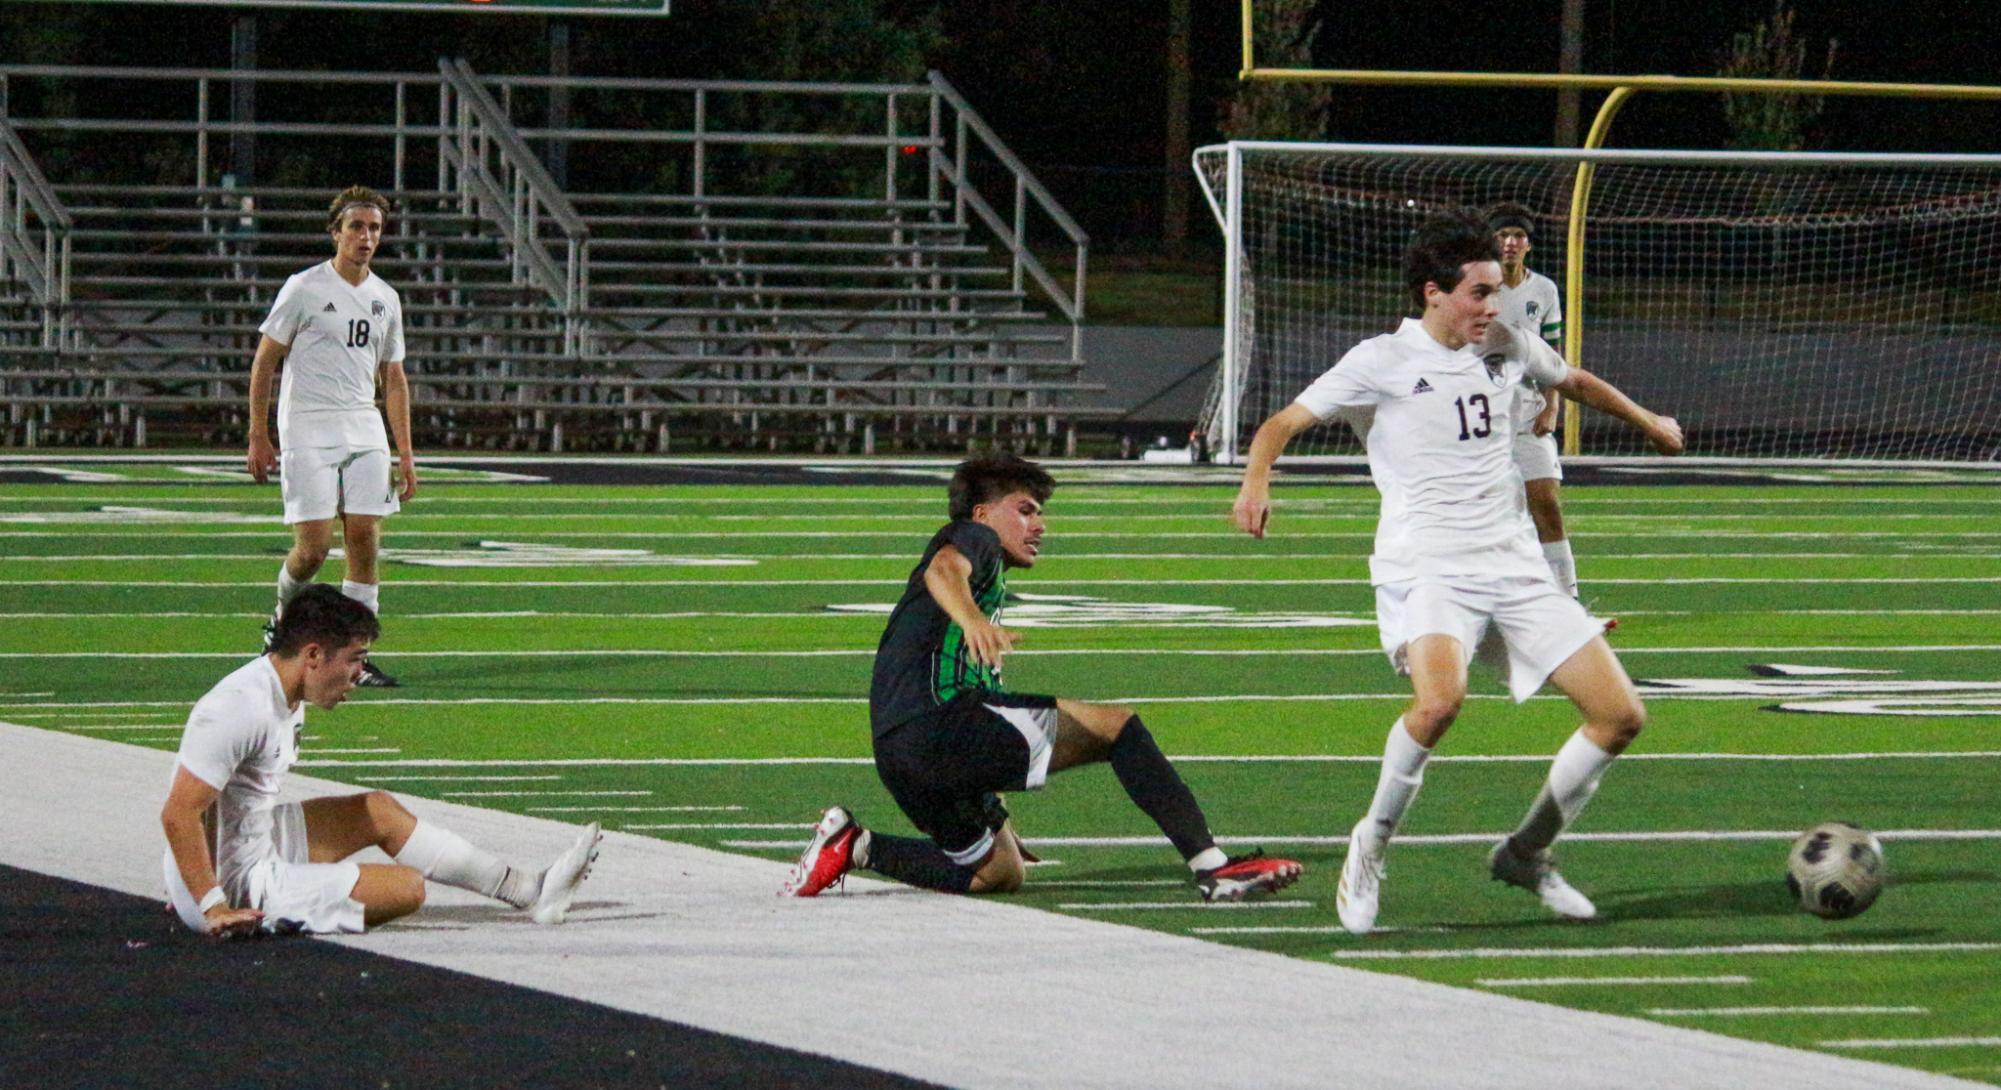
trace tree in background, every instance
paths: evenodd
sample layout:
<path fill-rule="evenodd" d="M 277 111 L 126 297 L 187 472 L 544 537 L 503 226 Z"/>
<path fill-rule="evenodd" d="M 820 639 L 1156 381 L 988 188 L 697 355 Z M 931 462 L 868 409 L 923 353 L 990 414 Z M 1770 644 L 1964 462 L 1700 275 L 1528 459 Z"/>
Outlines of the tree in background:
<path fill-rule="evenodd" d="M 1824 96 L 1793 93 L 1738 93 L 1723 96 L 1724 115 L 1731 130 L 1731 149 L 1800 151 L 1808 144 L 1808 130 L 1824 109 Z M 1808 44 L 1794 34 L 1794 12 L 1786 0 L 1775 0 L 1771 16 L 1732 36 L 1729 46 L 1722 52 L 1720 77 L 1797 80 L 1806 67 Z M 1829 37 L 1821 70 L 1818 79 L 1830 79 L 1838 42 Z"/>
<path fill-rule="evenodd" d="M 1333 93 L 1325 83 L 1248 81 L 1240 83 L 1221 110 L 1220 129 L 1226 139 L 1317 140 L 1325 137 Z M 1257 5 L 1254 26 L 1254 58 L 1259 67 L 1284 68 L 1313 68 L 1312 44 L 1320 28 L 1319 0 L 1265 0 Z"/>

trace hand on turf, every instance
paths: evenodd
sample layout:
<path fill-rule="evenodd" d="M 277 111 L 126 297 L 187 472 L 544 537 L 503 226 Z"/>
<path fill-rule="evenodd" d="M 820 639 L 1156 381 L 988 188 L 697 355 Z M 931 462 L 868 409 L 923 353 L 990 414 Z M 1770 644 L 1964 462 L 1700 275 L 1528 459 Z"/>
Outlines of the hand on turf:
<path fill-rule="evenodd" d="M 1656 417 L 1653 427 L 1648 430 L 1648 441 L 1659 454 L 1674 455 L 1682 453 L 1684 446 L 1684 437 L 1681 427 L 1673 417 Z"/>
<path fill-rule="evenodd" d="M 260 484 L 266 483 L 268 474 L 278 468 L 276 449 L 267 435 L 253 433 L 249 438 L 247 460 L 247 468 L 254 481 Z"/>
<path fill-rule="evenodd" d="M 418 481 L 413 454 L 406 451 L 400 455 L 398 477 L 400 484 L 398 495 L 399 502 L 409 502 L 418 491 Z"/>
<path fill-rule="evenodd" d="M 1005 656 L 1021 638 L 1020 634 L 982 620 L 963 629 L 967 646 L 977 662 L 999 670 Z"/>
<path fill-rule="evenodd" d="M 1247 481 L 1241 488 L 1233 506 L 1233 519 L 1236 527 L 1259 539 L 1264 538 L 1271 511 L 1268 489 L 1256 487 Z"/>
<path fill-rule="evenodd" d="M 208 934 L 218 937 L 242 936 L 254 933 L 263 918 L 262 911 L 245 908 L 234 908 L 224 904 L 217 904 L 204 915 L 208 926 Z"/>

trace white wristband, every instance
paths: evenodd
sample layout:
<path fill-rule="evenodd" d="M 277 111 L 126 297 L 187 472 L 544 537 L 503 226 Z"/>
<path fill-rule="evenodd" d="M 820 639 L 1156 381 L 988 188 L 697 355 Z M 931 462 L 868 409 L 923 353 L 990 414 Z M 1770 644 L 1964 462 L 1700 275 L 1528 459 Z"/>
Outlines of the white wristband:
<path fill-rule="evenodd" d="M 226 904 L 227 898 L 222 888 L 218 885 L 210 890 L 199 902 L 198 911 L 205 916 L 209 910 L 219 904 Z"/>

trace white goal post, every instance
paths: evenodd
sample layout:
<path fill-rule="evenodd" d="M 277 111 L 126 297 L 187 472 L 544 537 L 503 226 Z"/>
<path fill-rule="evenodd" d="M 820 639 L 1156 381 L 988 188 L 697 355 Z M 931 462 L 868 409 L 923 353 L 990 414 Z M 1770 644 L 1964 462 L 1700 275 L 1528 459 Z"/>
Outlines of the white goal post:
<path fill-rule="evenodd" d="M 1536 225 L 1528 265 L 1563 287 L 1566 321 L 1583 305 L 1576 362 L 1608 379 L 1648 406 L 1680 418 L 1695 457 L 1970 463 L 2001 461 L 2001 210 L 2001 155 L 1946 155 L 1700 152 L 1235 142 L 1196 151 L 1194 166 L 1226 239 L 1224 359 L 1202 424 L 1216 459 L 1236 463 L 1255 428 L 1360 340 L 1390 330 L 1409 311 L 1399 271 L 1404 242 L 1427 214 L 1511 202 L 1527 207 Z M 1583 454 L 1637 455 L 1644 444 L 1615 420 L 1581 415 Z M 1580 300 L 1570 298 L 1567 240 L 1579 163 L 1592 164 L 1582 236 Z M 1360 449 L 1345 427 L 1329 424 L 1295 440 L 1295 455 L 1355 455 Z"/>

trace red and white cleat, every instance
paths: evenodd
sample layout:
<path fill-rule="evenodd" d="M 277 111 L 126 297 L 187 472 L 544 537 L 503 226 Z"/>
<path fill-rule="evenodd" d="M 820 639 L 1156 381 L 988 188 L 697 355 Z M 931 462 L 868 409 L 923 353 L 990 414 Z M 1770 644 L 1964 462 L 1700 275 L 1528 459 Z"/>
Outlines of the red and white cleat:
<path fill-rule="evenodd" d="M 1236 901 L 1250 894 L 1274 892 L 1295 883 L 1304 871 L 1302 865 L 1293 860 L 1268 857 L 1260 850 L 1247 855 L 1229 857 L 1223 866 L 1199 872 L 1195 880 L 1204 901 Z"/>
<path fill-rule="evenodd" d="M 780 891 L 780 897 L 814 897 L 841 880 L 852 867 L 853 850 L 862 829 L 843 806 L 828 809 L 815 827 L 813 836 Z"/>

